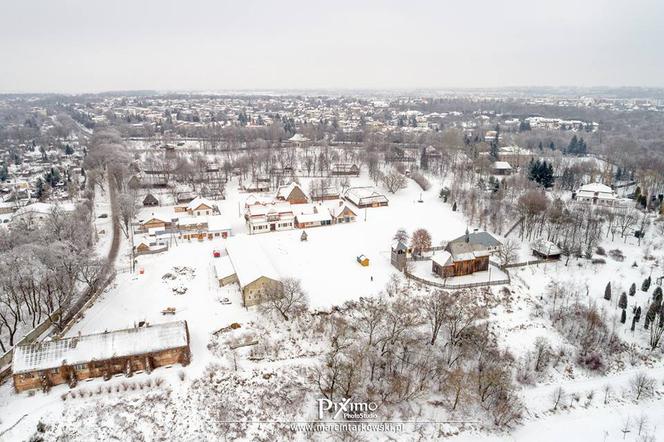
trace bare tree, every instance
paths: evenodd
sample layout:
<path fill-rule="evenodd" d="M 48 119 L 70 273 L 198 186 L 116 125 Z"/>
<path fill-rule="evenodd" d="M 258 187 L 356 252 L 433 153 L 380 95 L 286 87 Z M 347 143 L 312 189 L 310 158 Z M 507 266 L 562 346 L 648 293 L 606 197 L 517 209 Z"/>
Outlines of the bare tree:
<path fill-rule="evenodd" d="M 564 390 L 561 386 L 559 386 L 553 391 L 552 395 L 553 405 L 553 410 L 557 410 L 557 409 L 561 402 L 564 402 L 566 395 L 565 391 Z"/>
<path fill-rule="evenodd" d="M 275 282 L 267 286 L 264 294 L 261 309 L 266 313 L 278 313 L 284 320 L 289 321 L 291 316 L 307 308 L 308 302 L 307 296 L 301 286 L 301 281 L 293 278 L 286 278 L 279 282 Z"/>
<path fill-rule="evenodd" d="M 121 193 L 117 198 L 117 206 L 121 223 L 120 226 L 126 238 L 129 238 L 131 223 L 136 216 L 138 211 L 138 207 L 135 194 L 131 193 Z"/>
<path fill-rule="evenodd" d="M 406 188 L 407 184 L 407 178 L 396 170 L 392 170 L 386 174 L 382 177 L 382 181 L 384 185 L 390 193 L 395 193 L 400 190 Z"/>
<path fill-rule="evenodd" d="M 517 256 L 517 252 L 519 248 L 517 242 L 512 239 L 507 239 L 500 247 L 498 251 L 498 255 L 502 268 L 512 263 L 516 260 Z"/>
<path fill-rule="evenodd" d="M 631 389 L 635 396 L 635 400 L 638 401 L 643 397 L 650 396 L 653 392 L 655 384 L 655 379 L 649 376 L 643 372 L 639 372 L 630 379 L 630 385 Z"/>
<path fill-rule="evenodd" d="M 423 309 L 431 330 L 431 335 L 430 344 L 434 345 L 441 329 L 445 321 L 449 307 L 453 302 L 449 293 L 442 290 L 437 290 L 430 296 L 424 299 Z"/>

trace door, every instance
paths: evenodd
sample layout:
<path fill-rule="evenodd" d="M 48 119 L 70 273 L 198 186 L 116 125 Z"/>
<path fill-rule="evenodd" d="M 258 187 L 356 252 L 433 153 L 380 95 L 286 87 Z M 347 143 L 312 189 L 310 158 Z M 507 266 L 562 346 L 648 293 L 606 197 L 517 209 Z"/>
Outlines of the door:
<path fill-rule="evenodd" d="M 274 224 L 270 224 L 270 231 L 275 231 L 276 229 L 276 224 L 272 223 Z"/>

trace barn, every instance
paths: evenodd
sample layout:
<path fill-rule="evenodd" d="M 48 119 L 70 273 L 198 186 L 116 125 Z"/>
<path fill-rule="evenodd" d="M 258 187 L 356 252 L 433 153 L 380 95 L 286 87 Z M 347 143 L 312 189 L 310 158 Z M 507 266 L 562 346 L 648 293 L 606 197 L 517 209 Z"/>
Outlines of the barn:
<path fill-rule="evenodd" d="M 68 383 L 72 387 L 77 381 L 89 378 L 101 377 L 108 379 L 115 374 L 122 373 L 128 374 L 139 370 L 149 372 L 154 368 L 177 363 L 186 365 L 190 362 L 189 333 L 186 321 L 173 322 L 146 326 L 41 342 L 28 345 L 20 345 L 15 348 L 12 363 L 12 370 L 14 387 L 17 392 L 38 388 L 47 391 L 51 386 Z"/>

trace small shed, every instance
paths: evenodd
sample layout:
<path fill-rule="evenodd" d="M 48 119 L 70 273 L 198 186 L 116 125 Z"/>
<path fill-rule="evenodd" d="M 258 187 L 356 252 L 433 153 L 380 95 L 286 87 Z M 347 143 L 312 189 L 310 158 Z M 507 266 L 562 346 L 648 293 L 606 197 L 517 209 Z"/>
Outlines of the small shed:
<path fill-rule="evenodd" d="M 510 175 L 512 172 L 512 168 L 510 164 L 508 162 L 504 161 L 496 161 L 493 165 L 493 169 L 495 174 L 498 175 Z"/>
<path fill-rule="evenodd" d="M 356 257 L 358 263 L 365 267 L 369 266 L 369 259 L 364 255 L 360 255 Z"/>
<path fill-rule="evenodd" d="M 303 230 L 300 238 L 302 242 L 307 241 L 308 237 L 307 232 Z"/>
<path fill-rule="evenodd" d="M 548 259 L 555 260 L 560 258 L 562 251 L 557 245 L 550 241 L 541 238 L 534 241 L 531 245 L 532 252 L 534 256 L 544 259 Z"/>

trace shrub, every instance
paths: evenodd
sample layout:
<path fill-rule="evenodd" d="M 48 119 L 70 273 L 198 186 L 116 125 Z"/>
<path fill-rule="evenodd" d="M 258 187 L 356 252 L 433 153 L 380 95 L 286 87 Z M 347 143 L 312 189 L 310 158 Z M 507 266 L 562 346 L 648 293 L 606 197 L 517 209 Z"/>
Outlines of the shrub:
<path fill-rule="evenodd" d="M 602 256 L 606 256 L 606 252 L 604 248 L 599 246 L 598 246 L 596 250 L 596 254 Z"/>
<path fill-rule="evenodd" d="M 593 352 L 585 355 L 580 355 L 577 361 L 579 364 L 590 370 L 595 371 L 602 371 L 605 367 L 601 353 Z"/>
<path fill-rule="evenodd" d="M 609 256 L 615 260 L 620 262 L 624 261 L 625 257 L 621 249 L 614 249 L 609 252 Z"/>
<path fill-rule="evenodd" d="M 421 188 L 421 189 L 425 191 L 430 189 L 431 186 L 428 180 L 425 176 L 418 172 L 413 172 L 412 174 L 411 172 L 411 177 Z"/>
<path fill-rule="evenodd" d="M 595 258 L 591 260 L 592 265 L 593 264 L 605 264 L 606 262 L 607 261 L 603 258 Z"/>

